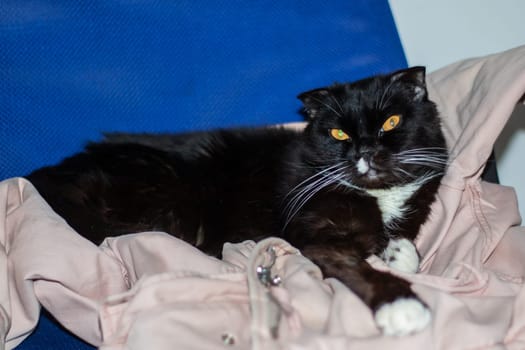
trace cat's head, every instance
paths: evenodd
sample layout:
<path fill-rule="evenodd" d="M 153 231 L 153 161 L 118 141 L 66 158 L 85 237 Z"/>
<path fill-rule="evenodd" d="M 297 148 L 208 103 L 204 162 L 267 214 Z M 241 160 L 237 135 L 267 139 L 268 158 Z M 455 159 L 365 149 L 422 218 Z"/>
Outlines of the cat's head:
<path fill-rule="evenodd" d="M 302 159 L 312 166 L 340 178 L 344 182 L 363 188 L 386 188 L 411 182 L 423 176 L 443 172 L 446 161 L 446 147 L 436 107 L 428 98 L 425 80 L 425 67 L 414 67 L 389 74 L 377 76 L 345 84 L 336 84 L 329 87 L 305 92 L 297 97 L 303 102 L 305 112 L 309 120 L 305 133 L 305 150 Z"/>

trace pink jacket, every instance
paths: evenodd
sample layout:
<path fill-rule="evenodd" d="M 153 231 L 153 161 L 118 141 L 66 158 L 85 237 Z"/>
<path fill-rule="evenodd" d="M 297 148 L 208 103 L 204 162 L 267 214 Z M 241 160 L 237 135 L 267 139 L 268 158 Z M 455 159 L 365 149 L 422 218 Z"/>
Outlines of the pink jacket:
<path fill-rule="evenodd" d="M 460 62 L 428 75 L 429 93 L 440 109 L 452 160 L 432 209 L 431 217 L 416 240 L 422 258 L 421 273 L 402 276 L 413 282 L 413 287 L 434 313 L 431 325 L 420 333 L 411 336 L 394 338 L 381 335 L 374 324 L 371 312 L 354 294 L 336 280 L 323 280 L 319 269 L 283 240 L 272 238 L 256 243 L 225 244 L 223 261 L 212 258 L 181 241 L 162 233 L 142 233 L 107 239 L 99 248 L 79 236 L 48 207 L 29 182 L 19 178 L 0 182 L 0 348 L 12 349 L 31 333 L 37 322 L 41 305 L 51 312 L 63 325 L 83 339 L 106 350 L 129 349 L 219 349 L 223 348 L 258 349 L 525 349 L 525 229 L 521 227 L 515 195 L 511 188 L 482 182 L 480 176 L 495 140 L 525 90 L 525 46 L 499 54 Z M 388 269 L 380 259 L 373 256 L 369 260 L 377 269 Z"/>

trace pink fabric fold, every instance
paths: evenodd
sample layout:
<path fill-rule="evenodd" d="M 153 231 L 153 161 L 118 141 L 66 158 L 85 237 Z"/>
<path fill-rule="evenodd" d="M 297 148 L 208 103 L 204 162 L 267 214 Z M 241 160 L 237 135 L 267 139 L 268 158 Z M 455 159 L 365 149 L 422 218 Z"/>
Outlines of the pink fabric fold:
<path fill-rule="evenodd" d="M 429 93 L 443 115 L 443 126 L 452 157 L 429 220 L 418 236 L 417 245 L 422 257 L 421 271 L 416 274 L 399 274 L 413 283 L 413 288 L 432 310 L 433 320 L 428 328 L 415 335 L 396 338 L 383 336 L 375 326 L 371 312 L 356 296 L 338 281 L 331 279 L 324 280 L 318 268 L 285 241 L 273 237 L 259 242 L 226 243 L 222 261 L 206 255 L 184 242 L 160 232 L 139 233 L 108 239 L 98 247 L 79 236 L 48 206 L 28 181 L 18 178 L 0 182 L 0 344 L 0 348 L 12 349 L 30 334 L 37 322 L 41 305 L 45 307 L 69 330 L 88 342 L 106 350 L 143 349 L 213 349 L 235 347 L 246 349 L 423 349 L 525 349 L 525 229 L 521 227 L 515 195 L 511 188 L 481 181 L 480 176 L 495 141 L 525 89 L 525 46 L 498 54 L 459 62 L 428 75 Z M 389 269 L 380 259 L 373 256 L 368 261 L 377 269 Z"/>

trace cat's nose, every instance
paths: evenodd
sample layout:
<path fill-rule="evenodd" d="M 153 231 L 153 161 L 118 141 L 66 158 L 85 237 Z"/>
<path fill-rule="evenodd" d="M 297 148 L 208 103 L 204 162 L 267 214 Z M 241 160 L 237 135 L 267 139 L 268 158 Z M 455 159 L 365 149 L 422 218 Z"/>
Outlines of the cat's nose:
<path fill-rule="evenodd" d="M 358 160 L 362 159 L 368 163 L 372 162 L 374 157 L 375 157 L 376 152 L 374 150 L 367 147 L 361 147 L 360 149 L 354 156 L 355 161 L 360 161 Z"/>
<path fill-rule="evenodd" d="M 359 139 L 359 144 L 357 146 L 357 153 L 361 156 L 365 157 L 369 159 L 372 158 L 373 154 L 375 153 L 377 149 L 377 145 L 375 144 L 375 140 L 370 138 L 364 138 L 360 140 Z"/>

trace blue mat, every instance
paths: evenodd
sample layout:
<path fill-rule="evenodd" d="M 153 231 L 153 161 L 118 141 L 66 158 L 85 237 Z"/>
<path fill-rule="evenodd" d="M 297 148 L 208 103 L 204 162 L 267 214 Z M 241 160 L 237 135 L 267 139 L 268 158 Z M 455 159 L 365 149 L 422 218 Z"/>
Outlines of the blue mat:
<path fill-rule="evenodd" d="M 56 162 L 65 156 L 80 149 L 86 141 L 98 139 L 101 131 L 175 131 L 276 123 L 300 120 L 298 94 L 309 89 L 406 67 L 406 63 L 387 0 L 319 1 L 248 1 L 226 0 L 212 1 L 194 0 L 172 1 L 120 0 L 89 1 L 55 0 L 0 0 L 0 175 L 0 179 L 23 175 L 38 167 Z M 81 349 L 87 348 L 44 316 L 37 330 L 19 349 Z"/>

